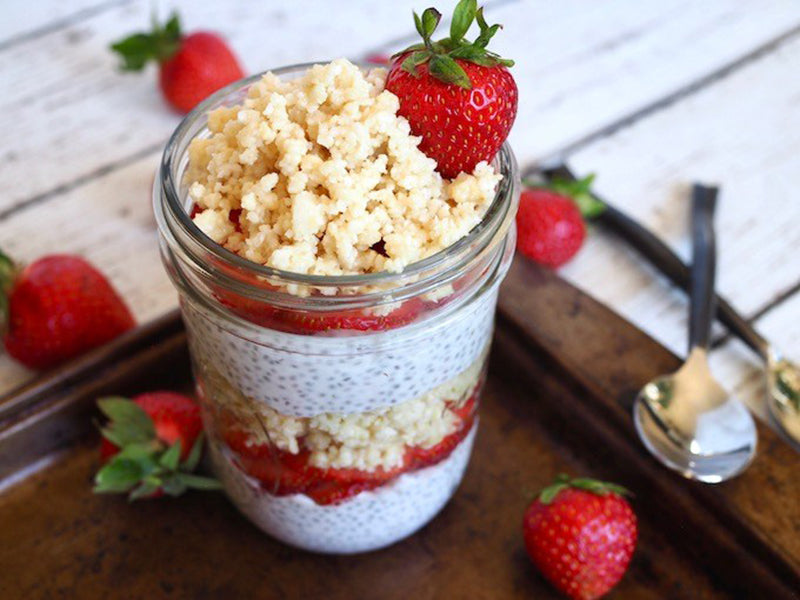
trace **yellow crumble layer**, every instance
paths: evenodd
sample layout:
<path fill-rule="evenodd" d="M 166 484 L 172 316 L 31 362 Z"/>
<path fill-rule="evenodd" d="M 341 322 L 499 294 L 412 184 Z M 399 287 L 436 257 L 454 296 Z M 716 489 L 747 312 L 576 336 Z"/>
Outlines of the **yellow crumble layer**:
<path fill-rule="evenodd" d="M 366 73 L 343 58 L 329 64 L 314 66 L 297 79 L 283 80 L 269 73 L 251 87 L 242 105 L 214 110 L 207 119 L 211 137 L 194 139 L 190 145 L 187 178 L 191 199 L 203 210 L 193 218 L 197 226 L 213 240 L 253 262 L 292 272 L 322 275 L 356 274 L 383 271 L 399 272 L 408 265 L 448 247 L 479 223 L 492 201 L 500 177 L 489 164 L 479 163 L 472 174 L 462 173 L 453 181 L 444 180 L 436 171 L 436 163 L 417 148 L 420 138 L 412 136 L 407 121 L 398 115 L 398 97 L 384 90 L 385 71 L 377 68 Z M 239 233 L 229 219 L 230 210 L 241 209 Z M 371 248 L 382 240 L 384 255 Z"/>
<path fill-rule="evenodd" d="M 391 468 L 402 464 L 405 448 L 409 446 L 428 448 L 436 445 L 456 429 L 458 418 L 453 409 L 463 406 L 477 385 L 488 353 L 488 346 L 479 358 L 465 371 L 421 396 L 383 410 L 345 415 L 326 413 L 311 417 L 295 417 L 284 415 L 263 404 L 252 401 L 235 389 L 215 370 L 206 370 L 206 394 L 210 401 L 218 403 L 236 415 L 239 422 L 248 435 L 247 445 L 271 444 L 280 449 L 295 454 L 301 450 L 300 443 L 311 452 L 309 460 L 311 465 L 322 468 L 355 468 L 370 471 L 378 467 Z"/>

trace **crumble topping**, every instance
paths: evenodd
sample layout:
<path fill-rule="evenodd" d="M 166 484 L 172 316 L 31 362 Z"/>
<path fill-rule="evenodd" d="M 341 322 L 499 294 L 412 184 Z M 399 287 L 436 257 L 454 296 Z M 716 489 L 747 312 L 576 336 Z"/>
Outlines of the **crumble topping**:
<path fill-rule="evenodd" d="M 402 270 L 407 266 L 450 246 L 478 224 L 491 203 L 500 177 L 487 162 L 478 164 L 472 174 L 462 173 L 450 182 L 436 173 L 436 163 L 417 148 L 421 138 L 412 136 L 407 120 L 397 115 L 399 101 L 395 95 L 383 89 L 386 73 L 383 69 L 364 71 L 343 58 L 329 64 L 314 66 L 298 78 L 284 81 L 269 72 L 251 87 L 242 105 L 215 109 L 208 117 L 209 138 L 197 138 L 190 143 L 187 176 L 190 197 L 201 210 L 193 218 L 197 226 L 217 243 L 253 262 L 292 272 L 321 275 L 343 275 Z"/>

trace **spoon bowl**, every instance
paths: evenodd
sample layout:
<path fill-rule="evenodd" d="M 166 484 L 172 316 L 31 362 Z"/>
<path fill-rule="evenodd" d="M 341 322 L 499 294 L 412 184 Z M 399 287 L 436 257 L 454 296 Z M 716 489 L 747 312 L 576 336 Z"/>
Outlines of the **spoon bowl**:
<path fill-rule="evenodd" d="M 658 377 L 644 386 L 637 397 L 633 415 L 637 432 L 648 450 L 668 466 L 688 478 L 710 483 L 718 483 L 734 476 L 745 470 L 754 457 L 757 437 L 754 422 L 745 407 L 735 399 L 730 397 L 710 373 L 704 349 L 695 348 L 684 365 L 674 374 Z"/>

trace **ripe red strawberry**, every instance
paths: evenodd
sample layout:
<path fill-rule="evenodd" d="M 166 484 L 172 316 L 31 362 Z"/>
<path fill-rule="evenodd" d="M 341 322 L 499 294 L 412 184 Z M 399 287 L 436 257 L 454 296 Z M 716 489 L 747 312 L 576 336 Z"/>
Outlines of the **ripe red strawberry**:
<path fill-rule="evenodd" d="M 159 81 L 162 92 L 168 102 L 179 112 L 186 113 L 209 95 L 228 84 L 242 78 L 244 74 L 235 56 L 225 42 L 218 35 L 208 32 L 198 32 L 185 36 L 181 34 L 178 16 L 174 13 L 163 28 L 157 23 L 151 33 L 137 33 L 114 44 L 110 47 L 123 57 L 122 69 L 128 71 L 140 71 L 152 59 L 159 63 Z"/>
<path fill-rule="evenodd" d="M 586 234 L 584 219 L 594 216 L 602 210 L 602 204 L 591 196 L 589 189 L 594 176 L 590 176 L 582 180 L 575 182 L 555 181 L 546 187 L 537 186 L 531 187 L 521 194 L 519 208 L 516 219 L 517 227 L 517 248 L 522 254 L 543 265 L 553 268 L 560 267 L 574 257 L 583 244 Z"/>
<path fill-rule="evenodd" d="M 99 408 L 111 421 L 101 431 L 103 437 L 100 451 L 101 461 L 104 465 L 96 475 L 94 491 L 98 493 L 129 493 L 130 500 L 159 497 L 164 494 L 178 496 L 188 488 L 203 489 L 219 489 L 220 485 L 216 480 L 191 474 L 201 458 L 203 438 L 199 407 L 191 398 L 174 392 L 160 391 L 140 395 L 131 400 L 118 397 L 109 397 L 98 401 Z"/>
<path fill-rule="evenodd" d="M 628 491 L 616 485 L 583 478 L 570 480 L 566 475 L 560 475 L 552 486 L 544 489 L 524 515 L 523 532 L 527 551 L 532 561 L 555 587 L 569 597 L 578 600 L 592 600 L 600 597 L 616 585 L 626 571 L 635 547 L 638 533 L 636 516 L 623 496 Z"/>
<path fill-rule="evenodd" d="M 479 162 L 492 160 L 508 135 L 516 116 L 519 91 L 507 67 L 514 64 L 485 48 L 500 26 L 487 24 L 475 0 L 461 0 L 455 8 L 449 37 L 436 41 L 430 40 L 442 15 L 433 8 L 426 9 L 421 18 L 414 14 L 416 28 L 424 41 L 396 55 L 386 80 L 386 89 L 398 96 L 400 103 L 399 114 L 407 118 L 413 134 L 422 137 L 419 149 L 437 162 L 440 175 L 451 180 L 462 172 L 471 173 Z M 474 42 L 465 41 L 464 36 L 476 18 L 481 31 Z"/>
<path fill-rule="evenodd" d="M 55 366 L 107 342 L 133 327 L 135 322 L 128 308 L 105 277 L 83 258 L 69 255 L 52 255 L 41 258 L 19 271 L 9 258 L 0 252 L 0 331 L 6 325 L 4 341 L 8 354 L 29 368 L 42 369 Z"/>
<path fill-rule="evenodd" d="M 247 435 L 235 428 L 224 431 L 224 440 L 235 455 L 235 464 L 246 474 L 259 481 L 265 490 L 274 495 L 279 496 L 304 492 L 313 482 L 313 475 L 308 464 L 308 452 L 304 450 L 295 454 L 275 448 L 268 444 L 247 444 Z"/>

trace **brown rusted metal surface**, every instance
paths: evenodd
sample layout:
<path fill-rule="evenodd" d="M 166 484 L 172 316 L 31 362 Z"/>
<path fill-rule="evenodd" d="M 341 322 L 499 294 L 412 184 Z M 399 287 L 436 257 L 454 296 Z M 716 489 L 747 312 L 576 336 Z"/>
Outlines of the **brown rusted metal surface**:
<path fill-rule="evenodd" d="M 51 396 L 42 388 L 23 414 L 0 421 L 0 456 L 14 439 L 17 469 L 26 462 L 26 442 L 33 457 L 49 449 L 50 465 L 0 492 L 0 598 L 415 598 L 558 598 L 528 562 L 521 539 L 521 516 L 533 492 L 561 471 L 618 480 L 636 493 L 632 501 L 640 519 L 640 540 L 630 570 L 609 598 L 792 598 L 797 587 L 798 523 L 796 456 L 766 430 L 761 430 L 761 455 L 744 477 L 715 488 L 684 481 L 655 464 L 636 441 L 626 406 L 633 392 L 653 374 L 673 368 L 677 359 L 652 340 L 555 276 L 516 261 L 501 295 L 501 313 L 474 456 L 463 484 L 447 508 L 423 531 L 390 548 L 366 555 L 343 557 L 313 555 L 283 546 L 253 528 L 218 494 L 192 493 L 180 499 L 128 503 L 122 498 L 92 496 L 89 487 L 96 464 L 96 436 L 89 421 L 91 401 L 99 391 L 123 393 L 167 385 L 190 387 L 183 334 L 178 326 L 134 351 L 128 359 L 97 374 L 84 373 L 67 386 L 53 384 Z M 46 423 L 64 425 L 58 443 L 36 444 L 37 436 L 47 434 Z"/>

